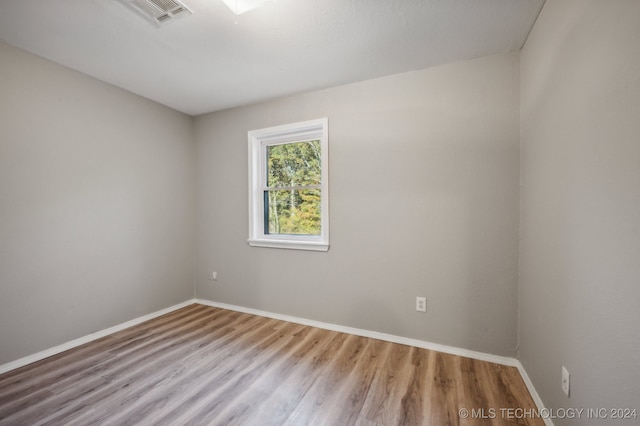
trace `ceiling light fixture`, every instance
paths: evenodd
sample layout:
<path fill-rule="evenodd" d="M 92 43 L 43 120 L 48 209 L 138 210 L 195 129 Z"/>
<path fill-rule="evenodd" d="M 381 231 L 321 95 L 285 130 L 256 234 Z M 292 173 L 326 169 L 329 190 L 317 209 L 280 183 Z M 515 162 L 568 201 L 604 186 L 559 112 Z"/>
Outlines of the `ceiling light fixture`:
<path fill-rule="evenodd" d="M 239 15 L 254 9 L 270 0 L 222 0 L 229 8 L 234 14 Z"/>

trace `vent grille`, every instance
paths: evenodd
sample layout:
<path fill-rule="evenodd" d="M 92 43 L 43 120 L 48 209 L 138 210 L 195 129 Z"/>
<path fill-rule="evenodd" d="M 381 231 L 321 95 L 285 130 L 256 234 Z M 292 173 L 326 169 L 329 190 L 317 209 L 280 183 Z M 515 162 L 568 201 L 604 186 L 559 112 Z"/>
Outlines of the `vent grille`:
<path fill-rule="evenodd" d="M 165 12 L 169 12 L 173 9 L 180 7 L 180 5 L 174 1 L 172 0 L 148 0 L 149 2 Z"/>
<path fill-rule="evenodd" d="M 150 19 L 157 24 L 163 25 L 179 17 L 192 14 L 192 12 L 187 6 L 180 2 L 175 0 L 125 0 L 125 2 Z"/>

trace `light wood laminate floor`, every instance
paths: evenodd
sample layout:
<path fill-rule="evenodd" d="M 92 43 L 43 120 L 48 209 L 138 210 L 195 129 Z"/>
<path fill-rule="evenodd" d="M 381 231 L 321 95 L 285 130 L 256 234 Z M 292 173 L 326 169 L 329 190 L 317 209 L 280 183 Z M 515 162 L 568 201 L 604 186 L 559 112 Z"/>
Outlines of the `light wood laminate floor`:
<path fill-rule="evenodd" d="M 0 425 L 317 425 L 543 425 L 542 420 L 501 415 L 515 412 L 500 409 L 535 409 L 534 403 L 516 368 L 437 352 L 201 305 L 195 304 L 0 376 Z M 459 416 L 461 409 L 469 409 L 469 418 Z"/>

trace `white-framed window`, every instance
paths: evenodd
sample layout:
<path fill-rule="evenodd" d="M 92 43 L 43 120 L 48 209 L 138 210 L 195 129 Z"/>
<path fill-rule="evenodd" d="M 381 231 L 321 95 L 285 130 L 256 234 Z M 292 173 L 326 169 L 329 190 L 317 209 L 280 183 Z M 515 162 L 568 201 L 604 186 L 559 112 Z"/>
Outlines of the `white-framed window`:
<path fill-rule="evenodd" d="M 328 122 L 327 118 L 313 120 L 256 130 L 248 131 L 249 153 L 249 242 L 251 246 L 322 251 L 327 251 L 329 247 L 329 197 L 328 174 Z"/>

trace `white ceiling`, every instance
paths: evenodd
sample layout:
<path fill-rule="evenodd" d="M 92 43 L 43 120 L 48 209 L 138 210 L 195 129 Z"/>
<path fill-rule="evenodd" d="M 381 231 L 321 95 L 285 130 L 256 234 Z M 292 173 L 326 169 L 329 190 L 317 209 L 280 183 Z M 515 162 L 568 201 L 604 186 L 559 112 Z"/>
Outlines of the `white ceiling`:
<path fill-rule="evenodd" d="M 237 17 L 219 0 L 183 0 L 195 13 L 158 28 L 134 12 L 120 0 L 0 0 L 0 40 L 191 115 L 196 115 L 288 95 L 486 55 L 517 50 L 522 46 L 544 2 L 540 0 L 275 0 Z"/>

